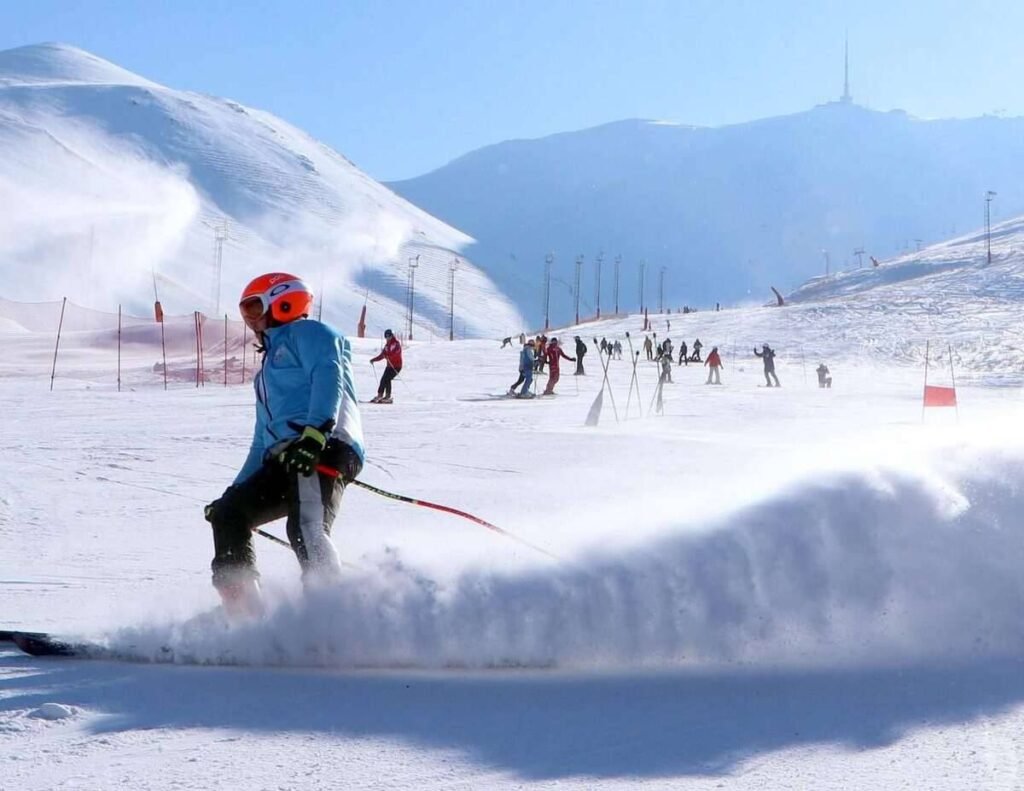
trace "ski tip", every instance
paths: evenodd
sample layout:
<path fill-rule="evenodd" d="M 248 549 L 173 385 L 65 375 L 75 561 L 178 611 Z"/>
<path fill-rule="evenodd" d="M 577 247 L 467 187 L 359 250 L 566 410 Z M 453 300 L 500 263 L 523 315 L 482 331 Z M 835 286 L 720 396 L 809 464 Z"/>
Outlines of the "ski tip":
<path fill-rule="evenodd" d="M 74 646 L 68 643 L 43 633 L 14 632 L 11 639 L 17 647 L 25 653 L 34 656 L 70 656 L 75 654 Z"/>
<path fill-rule="evenodd" d="M 0 630 L 0 642 L 15 642 L 15 635 L 26 635 L 34 637 L 45 637 L 47 633 L 41 632 L 30 632 L 19 630 Z"/>

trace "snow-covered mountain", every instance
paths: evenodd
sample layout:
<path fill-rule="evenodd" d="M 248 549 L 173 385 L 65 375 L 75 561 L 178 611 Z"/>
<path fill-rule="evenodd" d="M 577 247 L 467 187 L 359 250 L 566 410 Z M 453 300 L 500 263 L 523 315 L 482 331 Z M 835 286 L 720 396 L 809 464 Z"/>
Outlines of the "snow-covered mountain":
<path fill-rule="evenodd" d="M 166 88 L 70 45 L 44 44 L 0 52 L 0 259 L 0 296 L 24 302 L 68 298 L 97 309 L 150 311 L 155 283 L 167 310 L 231 314 L 241 285 L 264 270 L 283 269 L 302 274 L 323 294 L 324 315 L 351 333 L 365 300 L 370 331 L 405 327 L 409 260 L 419 257 L 415 280 L 416 328 L 420 337 L 447 333 L 450 266 L 456 260 L 455 331 L 471 335 L 508 333 L 522 324 L 517 312 L 486 275 L 460 254 L 470 239 L 393 194 L 334 151 L 275 116 L 229 100 Z M 224 236 L 221 278 L 217 277 L 216 236 Z"/>
<path fill-rule="evenodd" d="M 788 290 L 825 269 L 824 250 L 834 271 L 855 262 L 855 249 L 881 259 L 982 226 L 986 190 L 999 192 L 992 209 L 1003 219 L 1024 212 L 1024 117 L 924 121 L 898 111 L 880 112 L 838 101 L 793 115 L 712 129 L 634 119 L 536 140 L 509 141 L 474 151 L 431 173 L 391 185 L 403 196 L 479 240 L 472 254 L 530 317 L 542 316 L 544 257 L 549 251 L 555 253 L 552 311 L 559 323 L 571 314 L 575 257 L 584 255 L 581 313 L 593 313 L 596 293 L 596 256 L 603 250 L 602 311 L 613 310 L 613 258 L 622 255 L 619 309 L 637 310 L 639 299 L 639 261 L 646 260 L 646 303 L 657 308 L 660 269 L 665 266 L 665 302 L 670 305 L 709 305 L 770 297 L 769 285 Z"/>

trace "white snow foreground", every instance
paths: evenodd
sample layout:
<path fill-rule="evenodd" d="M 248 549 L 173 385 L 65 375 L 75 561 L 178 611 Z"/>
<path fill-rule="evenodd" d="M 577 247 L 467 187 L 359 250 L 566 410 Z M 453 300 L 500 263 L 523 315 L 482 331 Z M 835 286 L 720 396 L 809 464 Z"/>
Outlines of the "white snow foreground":
<path fill-rule="evenodd" d="M 333 150 L 275 116 L 230 100 L 163 87 L 77 48 L 60 44 L 45 44 L 0 51 L 0 245 L 0 271 L 7 298 L 28 301 L 69 299 L 87 307 L 116 313 L 119 303 L 129 312 L 151 312 L 155 279 L 164 308 L 171 313 L 232 314 L 242 286 L 264 271 L 294 271 L 306 277 L 322 300 L 324 313 L 352 331 L 364 303 L 371 335 L 404 323 L 409 260 L 417 260 L 415 336 L 448 335 L 450 265 L 457 260 L 456 323 L 459 336 L 491 335 L 521 324 L 517 311 L 480 269 L 460 254 L 471 239 L 390 192 Z M 216 237 L 224 237 L 219 273 L 214 250 Z"/>
<path fill-rule="evenodd" d="M 566 361 L 555 399 L 468 400 L 505 391 L 514 378 L 518 351 L 491 341 L 411 344 L 392 405 L 363 407 L 371 461 L 361 478 L 376 486 L 470 511 L 559 556 L 559 562 L 466 520 L 387 500 L 354 487 L 346 492 L 334 539 L 349 567 L 341 585 L 303 593 L 290 552 L 256 538 L 271 613 L 264 622 L 228 628 L 209 614 L 217 599 L 209 584 L 210 537 L 200 509 L 229 483 L 246 450 L 254 406 L 247 386 L 161 389 L 148 350 L 125 349 L 135 389 L 117 394 L 106 352 L 79 353 L 75 368 L 96 364 L 94 379 L 27 376 L 17 358 L 38 345 L 36 333 L 4 328 L 0 408 L 7 417 L 0 468 L 0 626 L 91 637 L 143 661 L 135 664 L 32 659 L 0 645 L 0 774 L 5 788 L 394 788 L 1013 788 L 1018 782 L 1024 708 L 1020 493 L 1024 464 L 1018 389 L 986 387 L 985 357 L 971 355 L 971 383 L 959 386 L 959 410 L 921 411 L 921 372 L 913 354 L 876 356 L 877 344 L 909 330 L 895 311 L 864 336 L 848 334 L 864 299 L 843 303 L 672 316 L 670 336 L 724 351 L 723 386 L 705 386 L 702 366 L 676 367 L 664 393 L 665 415 L 639 419 L 628 359 L 608 365 L 620 423 L 607 396 L 598 428 L 582 425 L 602 381 L 593 336 L 643 341 L 638 317 L 567 330 L 591 341 L 584 378 Z M 768 339 L 777 350 L 781 389 L 766 389 L 751 348 Z M 362 398 L 373 392 L 372 343 L 356 342 L 356 370 Z M 655 364 L 637 366 L 644 411 L 654 397 Z M 831 366 L 835 386 L 819 390 L 812 374 L 819 357 Z M 231 667 L 155 665 L 167 646 L 178 662 L 232 663 Z"/>

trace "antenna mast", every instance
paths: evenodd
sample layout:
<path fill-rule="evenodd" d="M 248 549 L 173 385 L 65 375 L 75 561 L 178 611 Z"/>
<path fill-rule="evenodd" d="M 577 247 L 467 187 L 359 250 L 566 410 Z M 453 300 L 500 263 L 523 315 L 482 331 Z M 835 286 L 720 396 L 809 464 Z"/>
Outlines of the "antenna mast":
<path fill-rule="evenodd" d="M 841 98 L 841 103 L 849 104 L 853 101 L 850 93 L 849 82 L 849 59 L 848 36 L 848 32 L 844 39 L 844 92 Z"/>

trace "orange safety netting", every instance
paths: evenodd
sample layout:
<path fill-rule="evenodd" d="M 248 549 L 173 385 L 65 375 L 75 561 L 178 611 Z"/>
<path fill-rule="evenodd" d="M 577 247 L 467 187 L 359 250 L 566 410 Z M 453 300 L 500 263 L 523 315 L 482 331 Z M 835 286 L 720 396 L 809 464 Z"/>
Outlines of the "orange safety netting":
<path fill-rule="evenodd" d="M 159 310 L 150 316 L 98 311 L 67 302 L 20 303 L 0 298 L 0 340 L 8 339 L 0 359 L 0 375 L 84 380 L 131 387 L 154 385 L 177 385 L 240 384 L 251 379 L 258 360 L 253 335 L 241 321 L 211 318 L 199 313 L 182 316 L 166 316 Z"/>

